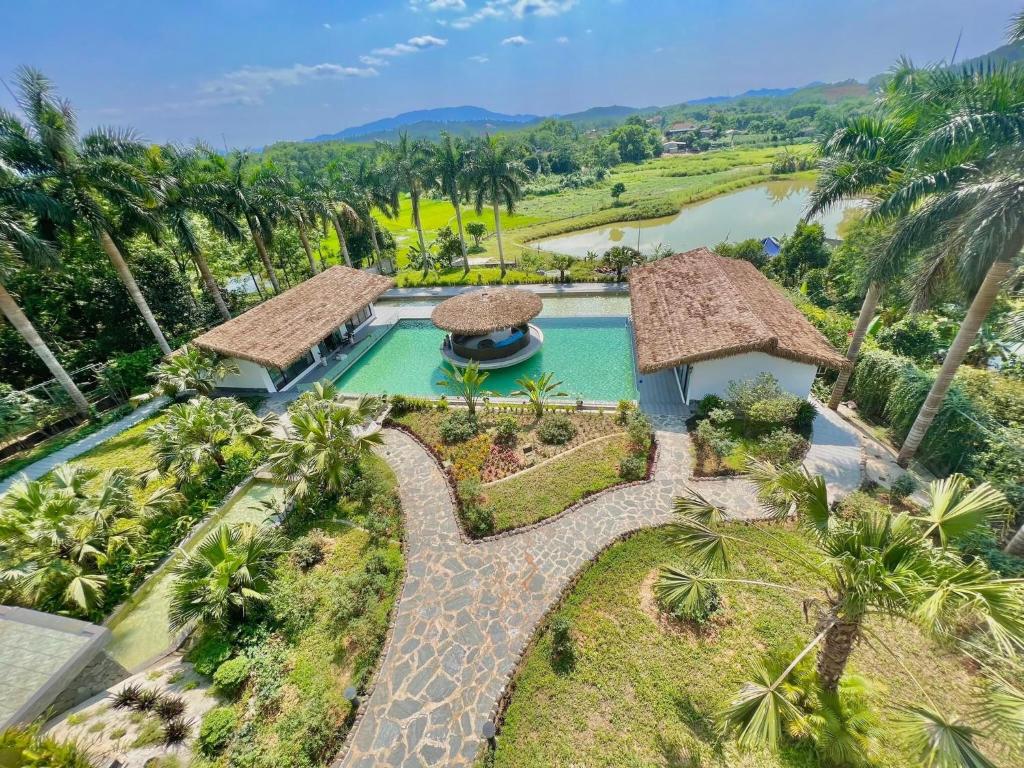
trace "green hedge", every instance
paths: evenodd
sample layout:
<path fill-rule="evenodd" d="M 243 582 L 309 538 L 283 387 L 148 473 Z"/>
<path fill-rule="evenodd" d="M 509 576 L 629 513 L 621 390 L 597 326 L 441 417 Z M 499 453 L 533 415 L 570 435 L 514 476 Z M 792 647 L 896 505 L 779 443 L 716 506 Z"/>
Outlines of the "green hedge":
<path fill-rule="evenodd" d="M 995 377 L 999 374 L 964 369 L 952 385 L 919 450 L 918 457 L 930 470 L 941 476 L 957 470 L 979 481 L 987 481 L 1004 492 L 1017 510 L 1024 509 L 1024 434 L 1007 426 L 1006 415 L 1024 407 L 1024 386 L 1018 393 L 990 382 L 988 386 L 979 384 L 979 376 Z M 934 379 L 934 373 L 922 370 L 909 359 L 881 350 L 873 349 L 862 352 L 852 378 L 849 391 L 861 414 L 870 420 L 888 426 L 895 441 L 899 444 L 906 437 Z"/>

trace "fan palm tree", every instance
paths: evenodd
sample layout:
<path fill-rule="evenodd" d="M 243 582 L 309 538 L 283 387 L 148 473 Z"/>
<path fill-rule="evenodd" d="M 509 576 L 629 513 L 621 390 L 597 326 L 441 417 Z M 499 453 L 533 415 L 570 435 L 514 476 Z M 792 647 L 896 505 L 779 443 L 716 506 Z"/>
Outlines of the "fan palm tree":
<path fill-rule="evenodd" d="M 85 417 L 92 415 L 89 403 L 12 296 L 4 286 L 4 281 L 14 270 L 19 262 L 34 268 L 55 267 L 59 262 L 54 246 L 31 232 L 19 210 L 30 210 L 36 203 L 47 204 L 49 198 L 35 194 L 30 190 L 19 187 L 4 173 L 0 178 L 0 311 L 40 359 L 68 395 L 77 410 Z"/>
<path fill-rule="evenodd" d="M 200 216 L 218 233 L 229 240 L 238 241 L 242 239 L 242 232 L 228 204 L 229 192 L 223 181 L 217 177 L 207 159 L 213 153 L 202 147 L 184 149 L 167 144 L 158 151 L 149 153 L 150 171 L 161 185 L 160 217 L 196 265 L 206 290 L 224 320 L 231 320 L 231 314 L 206 259 L 193 217 Z"/>
<path fill-rule="evenodd" d="M 353 479 L 360 474 L 362 461 L 375 447 L 383 443 L 379 428 L 372 420 L 380 404 L 375 398 L 361 398 L 352 406 L 344 404 L 333 384 L 317 383 L 311 391 L 304 393 L 289 408 L 289 422 L 285 436 L 270 441 L 268 462 L 272 472 L 281 480 L 288 483 L 290 496 L 299 500 L 314 496 L 336 498 L 344 493 Z"/>
<path fill-rule="evenodd" d="M 0 110 L 0 160 L 37 191 L 50 197 L 51 201 L 45 212 L 36 211 L 44 230 L 54 232 L 59 228 L 86 227 L 96 239 L 111 262 L 161 349 L 167 355 L 171 350 L 112 234 L 116 230 L 115 212 L 123 226 L 155 235 L 159 232 L 159 222 L 154 214 L 158 201 L 150 180 L 140 168 L 145 149 L 132 132 L 98 128 L 79 139 L 75 112 L 69 104 L 58 99 L 49 80 L 35 69 L 22 68 L 17 71 L 17 101 L 25 117 L 24 121 L 10 112 Z"/>
<path fill-rule="evenodd" d="M 226 464 L 225 449 L 236 440 L 255 448 L 263 448 L 278 420 L 272 413 L 260 419 L 245 405 L 231 398 L 219 398 L 215 400 L 200 396 L 187 403 L 174 404 L 167 409 L 165 418 L 149 428 L 146 433 L 153 444 L 158 473 L 172 475 L 179 486 L 201 477 L 213 468 L 223 469 Z"/>
<path fill-rule="evenodd" d="M 227 627 L 243 619 L 256 607 L 268 601 L 276 560 L 285 549 L 283 539 L 274 529 L 248 524 L 232 526 L 222 525 L 207 535 L 193 551 L 189 553 L 175 566 L 169 613 L 170 630 L 179 631 L 194 624 Z"/>
<path fill-rule="evenodd" d="M 247 171 L 248 153 L 237 151 L 231 154 L 230 160 L 219 159 L 219 170 L 225 187 L 226 201 L 233 213 L 245 221 L 258 254 L 276 294 L 281 292 L 280 284 L 266 245 L 272 240 L 274 215 L 273 206 L 268 204 L 274 201 L 275 197 L 268 189 L 268 173 L 262 170 L 252 173 Z"/>
<path fill-rule="evenodd" d="M 379 144 L 383 156 L 387 171 L 409 195 L 412 214 L 412 220 L 417 232 L 420 252 L 426 252 L 427 248 L 420 215 L 420 202 L 422 197 L 432 186 L 433 180 L 430 150 L 424 142 L 411 139 L 407 132 L 402 131 L 397 142 L 393 144 L 385 142 Z"/>
<path fill-rule="evenodd" d="M 521 388 L 513 392 L 511 396 L 522 396 L 528 398 L 537 419 L 542 418 L 544 409 L 548 399 L 552 397 L 565 397 L 567 393 L 558 390 L 562 383 L 561 381 L 552 381 L 554 374 L 550 372 L 545 372 L 535 379 L 524 375 L 515 382 Z"/>
<path fill-rule="evenodd" d="M 909 146 L 909 124 L 905 121 L 876 117 L 865 116 L 850 119 L 822 142 L 819 150 L 822 158 L 819 164 L 820 171 L 815 188 L 812 192 L 805 220 L 827 211 L 842 201 L 863 196 L 880 188 L 906 165 Z M 847 353 L 850 366 L 840 372 L 828 404 L 831 409 L 837 410 L 850 379 L 856 360 L 886 283 L 894 275 L 877 273 L 869 281 Z"/>
<path fill-rule="evenodd" d="M 174 398 L 184 392 L 194 392 L 203 396 L 210 396 L 225 377 L 240 372 L 236 364 L 213 353 L 206 352 L 193 345 L 187 345 L 186 347 L 159 364 L 154 371 L 157 392 Z"/>
<path fill-rule="evenodd" d="M 509 143 L 487 135 L 480 144 L 474 154 L 472 169 L 472 184 L 475 196 L 475 207 L 477 214 L 481 214 L 486 203 L 490 203 L 493 211 L 501 272 L 501 277 L 504 278 L 506 271 L 502 239 L 500 207 L 504 205 L 509 216 L 515 213 L 515 203 L 522 197 L 522 184 L 527 178 L 527 170 Z"/>
<path fill-rule="evenodd" d="M 958 480 L 945 489 L 932 486 L 932 507 L 921 517 L 871 506 L 842 513 L 830 504 L 824 480 L 799 469 L 780 469 L 754 460 L 749 466 L 762 503 L 781 521 L 795 511 L 798 525 L 808 536 L 816 552 L 809 557 L 770 537 L 767 544 L 754 544 L 719 529 L 724 513 L 691 489 L 676 502 L 677 518 L 668 533 L 687 559 L 686 564 L 664 568 L 655 588 L 661 598 L 673 606 L 706 604 L 712 583 L 774 589 L 800 598 L 806 606 L 819 606 L 815 636 L 780 673 L 762 665 L 722 714 L 727 727 L 737 732 L 741 745 L 776 746 L 787 722 L 803 717 L 785 693 L 790 676 L 804 658 L 815 652 L 817 682 L 824 694 L 835 694 L 844 678 L 852 650 L 859 638 L 875 636 L 866 620 L 871 614 L 913 621 L 932 634 L 952 638 L 956 620 L 969 614 L 979 620 L 994 647 L 1008 654 L 1024 646 L 1024 591 L 1018 581 L 1000 578 L 977 559 L 967 563 L 955 550 L 936 544 L 937 530 L 952 538 L 977 530 L 997 508 L 1006 512 L 1006 500 L 987 487 L 976 497 L 949 492 Z M 801 569 L 823 589 L 814 592 L 799 586 L 728 576 L 733 546 L 755 546 Z M 935 508 L 943 504 L 963 507 L 956 515 Z M 929 703 L 932 720 L 942 717 Z"/>
<path fill-rule="evenodd" d="M 463 398 L 470 416 L 475 416 L 476 406 L 479 399 L 492 395 L 491 391 L 485 389 L 484 385 L 490 374 L 486 371 L 480 371 L 478 362 L 474 361 L 461 369 L 450 362 L 444 370 L 444 378 L 438 382 L 438 385 L 450 390 L 455 394 Z"/>
<path fill-rule="evenodd" d="M 432 146 L 434 172 L 437 178 L 439 188 L 447 197 L 454 207 L 463 261 L 464 273 L 468 275 L 470 269 L 462 219 L 460 185 L 465 179 L 471 160 L 471 154 L 468 146 L 460 138 L 455 138 L 443 131 L 440 141 Z"/>

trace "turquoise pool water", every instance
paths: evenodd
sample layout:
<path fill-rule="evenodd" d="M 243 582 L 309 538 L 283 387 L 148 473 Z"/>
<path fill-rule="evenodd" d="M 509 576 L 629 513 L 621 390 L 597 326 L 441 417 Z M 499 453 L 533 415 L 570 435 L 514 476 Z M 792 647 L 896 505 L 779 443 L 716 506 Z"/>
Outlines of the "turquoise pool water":
<path fill-rule="evenodd" d="M 562 389 L 575 399 L 612 402 L 622 399 L 636 399 L 631 332 L 624 317 L 539 318 L 533 322 L 544 332 L 545 341 L 541 351 L 528 360 L 513 367 L 489 372 L 486 387 L 500 395 L 508 395 L 518 388 L 514 380 L 525 375 L 534 377 L 548 370 L 563 382 Z M 402 320 L 337 380 L 338 388 L 346 393 L 397 394 L 427 396 L 444 394 L 448 391 L 436 383 L 442 379 L 440 347 L 445 334 L 428 320 Z"/>

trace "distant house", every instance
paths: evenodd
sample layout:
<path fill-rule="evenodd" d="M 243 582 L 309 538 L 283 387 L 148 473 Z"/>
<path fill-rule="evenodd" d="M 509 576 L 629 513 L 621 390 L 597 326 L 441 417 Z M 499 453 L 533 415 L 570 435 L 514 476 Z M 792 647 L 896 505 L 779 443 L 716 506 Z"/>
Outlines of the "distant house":
<path fill-rule="evenodd" d="M 725 396 L 730 382 L 752 379 L 765 372 L 775 377 L 784 391 L 807 398 L 819 367 L 847 369 L 850 363 L 814 328 L 785 295 L 749 262 L 719 256 L 703 247 L 633 268 L 628 276 L 637 364 L 641 374 L 672 370 L 684 402 L 696 401 L 710 394 Z"/>
<path fill-rule="evenodd" d="M 761 239 L 762 248 L 764 255 L 770 259 L 776 257 L 780 252 L 782 247 L 780 242 L 774 235 Z"/>
<path fill-rule="evenodd" d="M 236 365 L 238 372 L 227 376 L 218 385 L 227 389 L 254 390 L 274 393 L 287 390 L 315 366 L 322 364 L 335 352 L 345 347 L 352 335 L 358 332 L 374 318 L 373 302 L 395 284 L 391 279 L 365 271 L 339 266 L 332 267 L 201 335 L 193 341 L 197 347 L 224 356 Z"/>
<path fill-rule="evenodd" d="M 699 132 L 700 136 L 706 138 L 713 138 L 717 133 L 716 129 L 710 127 L 700 128 Z"/>
<path fill-rule="evenodd" d="M 671 140 L 675 140 L 689 136 L 698 130 L 698 126 L 695 123 L 686 121 L 672 123 L 664 132 L 666 139 Z"/>
<path fill-rule="evenodd" d="M 661 115 L 656 115 L 645 119 L 645 123 L 650 126 L 660 126 L 662 119 Z"/>
<path fill-rule="evenodd" d="M 689 148 L 689 144 L 684 142 L 672 141 L 667 141 L 662 143 L 662 149 L 663 153 L 668 154 L 679 153 L 686 152 Z"/>

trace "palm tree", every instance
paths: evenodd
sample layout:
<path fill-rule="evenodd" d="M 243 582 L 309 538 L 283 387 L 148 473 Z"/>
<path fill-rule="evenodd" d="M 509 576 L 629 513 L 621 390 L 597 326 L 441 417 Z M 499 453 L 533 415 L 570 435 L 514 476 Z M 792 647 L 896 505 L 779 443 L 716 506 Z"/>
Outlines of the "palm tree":
<path fill-rule="evenodd" d="M 193 392 L 203 396 L 210 396 L 225 377 L 240 372 L 236 364 L 213 353 L 206 352 L 190 344 L 158 365 L 154 372 L 156 380 L 155 390 L 170 397 L 176 397 L 182 393 Z"/>
<path fill-rule="evenodd" d="M 489 396 L 493 394 L 483 386 L 489 375 L 487 371 L 480 371 L 478 362 L 472 361 L 463 370 L 451 363 L 447 364 L 447 368 L 443 370 L 444 378 L 437 384 L 451 390 L 457 395 L 463 398 L 470 416 L 475 416 L 476 403 L 480 398 Z"/>
<path fill-rule="evenodd" d="M 198 269 L 206 290 L 224 320 L 231 320 L 231 314 L 206 259 L 195 224 L 194 216 L 202 217 L 218 233 L 229 240 L 238 241 L 242 239 L 242 232 L 227 202 L 229 196 L 227 187 L 216 175 L 213 168 L 206 160 L 212 153 L 205 148 L 183 149 L 170 145 L 161 148 L 160 153 L 149 153 L 151 172 L 161 183 L 161 198 L 160 215 L 179 243 L 190 256 Z"/>
<path fill-rule="evenodd" d="M 394 179 L 387 175 L 378 158 L 365 158 L 361 159 L 352 182 L 353 206 L 368 228 L 375 257 L 379 261 L 381 252 L 377 234 L 377 225 L 373 215 L 374 208 L 389 218 L 393 218 L 398 214 L 399 198 L 398 187 Z"/>
<path fill-rule="evenodd" d="M 102 602 L 107 582 L 104 567 L 122 550 L 132 550 L 143 534 L 141 521 L 147 515 L 167 510 L 181 503 L 181 497 L 168 487 L 159 488 L 141 501 L 135 501 L 141 480 L 124 469 L 114 469 L 100 476 L 98 472 L 71 465 L 62 465 L 39 481 L 20 480 L 13 485 L 0 503 L 0 545 L 5 561 L 0 577 L 0 587 L 8 599 L 42 609 L 55 605 L 83 612 L 91 611 Z"/>
<path fill-rule="evenodd" d="M 909 124 L 905 121 L 865 116 L 849 119 L 818 147 L 822 158 L 819 164 L 820 174 L 811 195 L 805 221 L 830 209 L 841 201 L 862 196 L 885 185 L 904 167 L 907 161 Z M 862 344 L 883 292 L 884 284 L 894 275 L 878 272 L 869 281 L 847 353 L 850 366 L 840 372 L 828 403 L 830 409 L 837 410 L 848 384 Z"/>
<path fill-rule="evenodd" d="M 267 173 L 247 173 L 248 153 L 237 151 L 231 154 L 230 162 L 220 159 L 220 169 L 230 210 L 245 221 L 258 254 L 276 294 L 282 291 L 266 245 L 272 240 L 274 212 L 267 204 L 275 199 L 267 190 Z"/>
<path fill-rule="evenodd" d="M 475 194 L 475 206 L 477 214 L 482 213 L 485 203 L 490 202 L 494 214 L 495 230 L 501 268 L 501 277 L 504 278 L 506 272 L 501 229 L 500 206 L 504 205 L 509 216 L 515 213 L 515 203 L 522 197 L 522 184 L 528 176 L 526 169 L 510 144 L 488 135 L 481 143 L 474 155 L 472 170 L 472 183 Z"/>
<path fill-rule="evenodd" d="M 336 498 L 343 494 L 361 471 L 362 460 L 377 446 L 383 444 L 379 426 L 371 420 L 379 407 L 379 401 L 374 398 L 361 398 L 353 406 L 345 405 L 333 384 L 318 382 L 311 391 L 304 393 L 289 408 L 289 423 L 285 436 L 271 441 L 268 462 L 272 472 L 282 481 L 289 483 L 289 494 L 292 498 L 303 499 L 312 496 Z"/>
<path fill-rule="evenodd" d="M 146 433 L 153 444 L 158 473 L 172 475 L 179 486 L 199 478 L 212 469 L 222 470 L 227 462 L 223 451 L 236 440 L 255 448 L 262 448 L 278 421 L 273 414 L 259 418 L 243 403 L 230 398 L 210 399 L 202 395 L 190 401 L 169 406 L 163 419 L 149 428 Z"/>
<path fill-rule="evenodd" d="M 577 260 L 575 258 L 566 254 L 554 254 L 551 258 L 551 263 L 554 268 L 559 270 L 559 282 L 565 282 L 565 277 L 566 271 L 570 270 Z"/>
<path fill-rule="evenodd" d="M 527 397 L 534 411 L 536 419 L 542 418 L 547 400 L 552 397 L 562 397 L 568 394 L 557 389 L 562 385 L 561 381 L 552 381 L 554 374 L 550 372 L 544 372 L 536 379 L 526 376 L 520 378 L 515 381 L 521 389 L 514 391 L 511 396 L 522 396 Z"/>
<path fill-rule="evenodd" d="M 12 272 L 19 261 L 31 267 L 40 268 L 56 266 L 58 262 L 57 254 L 53 246 L 30 231 L 15 208 L 30 209 L 37 201 L 46 204 L 47 199 L 34 194 L 29 190 L 19 188 L 5 173 L 0 179 L 0 310 L 14 328 L 42 361 L 55 379 L 67 393 L 75 407 L 83 416 L 90 417 L 91 413 L 89 403 L 4 285 L 4 279 Z"/>
<path fill-rule="evenodd" d="M 278 533 L 270 528 L 245 523 L 231 527 L 223 525 L 208 534 L 193 551 L 189 553 L 175 566 L 169 613 L 170 630 L 179 631 L 193 624 L 227 627 L 243 619 L 257 606 L 266 602 L 269 598 L 276 560 L 284 550 L 284 542 Z"/>
<path fill-rule="evenodd" d="M 964 293 L 971 298 L 967 313 L 896 459 L 901 466 L 908 466 L 941 407 L 957 371 L 965 359 L 1024 245 L 1024 177 L 1020 162 L 1024 124 L 1019 107 L 1024 100 L 1024 73 L 1013 67 L 997 68 L 968 68 L 958 71 L 931 69 L 901 72 L 900 79 L 913 85 L 894 90 L 892 100 L 895 115 L 916 121 L 905 171 L 888 184 L 875 210 L 878 216 L 893 220 L 891 237 L 878 263 L 890 268 L 901 263 L 908 253 L 921 253 L 919 295 L 926 297 L 946 275 L 955 274 Z"/>
<path fill-rule="evenodd" d="M 402 131 L 396 144 L 383 142 L 379 145 L 385 160 L 387 171 L 409 194 L 412 213 L 412 220 L 417 231 L 420 252 L 426 252 L 427 248 L 421 220 L 419 207 L 422 196 L 431 186 L 433 181 L 430 151 L 427 145 L 423 142 L 410 139 L 408 133 Z"/>
<path fill-rule="evenodd" d="M 433 165 L 439 188 L 448 198 L 455 210 L 458 231 L 465 274 L 469 273 L 470 269 L 461 213 L 461 195 L 459 186 L 464 180 L 470 165 L 471 155 L 469 149 L 462 140 L 454 137 L 443 131 L 440 141 L 433 146 Z"/>
<path fill-rule="evenodd" d="M 41 224 L 47 231 L 84 225 L 97 240 L 114 267 L 163 352 L 170 355 L 171 350 L 112 234 L 117 226 L 112 214 L 117 212 L 122 223 L 155 235 L 160 230 L 154 212 L 158 200 L 150 181 L 139 168 L 145 149 L 131 131 L 97 129 L 79 139 L 75 112 L 69 104 L 56 98 L 51 82 L 35 69 L 22 68 L 17 71 L 17 100 L 26 120 L 0 109 L 0 160 L 37 191 L 52 198 L 41 218 Z"/>
<path fill-rule="evenodd" d="M 668 533 L 687 559 L 686 564 L 664 568 L 655 589 L 662 599 L 672 606 L 706 606 L 714 584 L 727 584 L 772 589 L 801 598 L 806 606 L 819 605 L 814 638 L 779 673 L 765 666 L 757 667 L 756 679 L 746 682 L 724 714 L 725 726 L 737 732 L 741 745 L 777 745 L 784 727 L 805 717 L 784 693 L 791 675 L 803 659 L 816 652 L 816 681 L 824 695 L 835 695 L 843 681 L 854 644 L 862 637 L 875 637 L 866 620 L 871 614 L 913 621 L 932 634 L 950 638 L 957 619 L 970 614 L 986 630 L 994 646 L 1006 654 L 1024 646 L 1024 594 L 1015 580 L 1001 579 L 979 560 L 967 562 L 955 550 L 940 543 L 980 529 L 994 514 L 1007 514 L 1006 498 L 984 485 L 972 496 L 959 481 L 931 487 L 932 503 L 924 515 L 911 515 L 873 506 L 840 512 L 830 504 L 824 480 L 794 468 L 781 470 L 754 460 L 748 467 L 765 508 L 781 521 L 795 511 L 797 523 L 813 544 L 814 554 L 805 555 L 773 537 L 758 545 L 719 529 L 724 513 L 691 489 L 676 501 L 677 520 Z M 819 592 L 799 586 L 728 576 L 733 546 L 755 546 L 798 567 L 822 586 Z M 932 704 L 926 711 L 937 717 Z"/>

